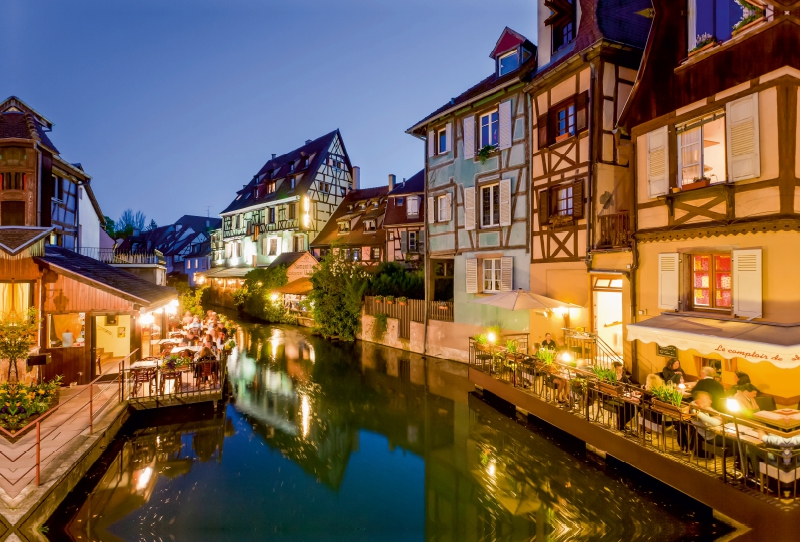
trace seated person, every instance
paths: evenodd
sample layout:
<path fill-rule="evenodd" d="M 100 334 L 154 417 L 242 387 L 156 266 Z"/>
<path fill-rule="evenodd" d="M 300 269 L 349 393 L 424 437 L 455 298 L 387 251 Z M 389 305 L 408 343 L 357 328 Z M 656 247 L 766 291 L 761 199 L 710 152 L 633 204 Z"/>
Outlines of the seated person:
<path fill-rule="evenodd" d="M 202 326 L 201 321 L 200 323 L 199 317 L 195 316 L 192 321 L 188 326 L 190 329 L 199 330 Z"/>
<path fill-rule="evenodd" d="M 714 409 L 712 403 L 713 399 L 709 392 L 703 390 L 694 393 L 694 399 L 690 405 L 697 419 L 691 422 L 698 435 L 702 438 L 704 442 L 718 446 L 724 446 L 724 437 L 719 433 L 711 429 L 723 425 L 723 419 L 717 410 Z M 694 451 L 698 457 L 706 457 L 706 450 L 696 445 Z"/>
<path fill-rule="evenodd" d="M 754 413 L 759 411 L 760 409 L 755 399 L 759 391 L 751 383 L 736 386 L 736 393 L 731 397 L 738 402 L 741 415 L 749 417 Z"/>
<path fill-rule="evenodd" d="M 550 350 L 557 350 L 558 346 L 557 342 L 553 340 L 550 333 L 546 333 L 544 341 L 541 343 L 541 347 Z"/>
<path fill-rule="evenodd" d="M 722 400 L 724 396 L 725 392 L 724 388 L 721 383 L 716 380 L 717 371 L 712 366 L 705 366 L 701 368 L 701 379 L 697 382 L 692 390 L 693 398 L 696 398 L 697 394 L 703 392 L 709 394 L 711 397 L 713 407 L 718 410 L 723 408 Z"/>
<path fill-rule="evenodd" d="M 663 380 L 666 382 L 671 382 L 677 385 L 683 382 L 685 374 L 680 365 L 680 361 L 675 358 L 670 358 L 662 370 Z"/>
<path fill-rule="evenodd" d="M 623 363 L 616 361 L 612 363 L 615 371 L 616 377 L 616 382 L 624 384 L 631 384 L 632 382 L 629 375 L 625 369 Z"/>

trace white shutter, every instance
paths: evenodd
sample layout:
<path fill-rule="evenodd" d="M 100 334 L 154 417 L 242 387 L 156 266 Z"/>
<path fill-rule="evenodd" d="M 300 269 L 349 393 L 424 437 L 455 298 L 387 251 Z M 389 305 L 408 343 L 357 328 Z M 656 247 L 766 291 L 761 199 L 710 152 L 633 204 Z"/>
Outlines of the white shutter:
<path fill-rule="evenodd" d="M 669 171 L 668 162 L 669 158 L 668 147 L 668 127 L 664 126 L 647 134 L 647 171 L 648 197 L 653 198 L 660 195 L 664 195 L 668 193 L 669 183 Z"/>
<path fill-rule="evenodd" d="M 475 187 L 463 187 L 464 193 L 464 206 L 465 228 L 467 230 L 474 230 L 476 225 L 475 222 Z"/>
<path fill-rule="evenodd" d="M 400 249 L 401 253 L 405 254 L 407 251 L 407 241 L 408 235 L 407 231 L 402 231 L 400 234 Z"/>
<path fill-rule="evenodd" d="M 475 117 L 471 115 L 463 119 L 463 129 L 464 159 L 473 159 L 475 154 Z"/>
<path fill-rule="evenodd" d="M 500 218 L 500 226 L 511 226 L 511 179 L 502 179 L 499 184 Z"/>
<path fill-rule="evenodd" d="M 445 195 L 446 217 L 446 221 L 448 222 L 453 219 L 452 218 L 452 195 L 449 191 Z"/>
<path fill-rule="evenodd" d="M 435 208 L 435 204 L 434 197 L 428 197 L 427 201 L 428 221 L 429 224 L 432 224 L 436 222 Z"/>
<path fill-rule="evenodd" d="M 478 293 L 478 260 L 475 258 L 466 259 L 466 293 Z"/>
<path fill-rule="evenodd" d="M 513 286 L 513 257 L 501 257 L 501 286 L 500 290 L 506 292 L 512 290 Z"/>
<path fill-rule="evenodd" d="M 447 152 L 453 151 L 452 150 L 452 123 L 447 123 L 446 126 L 446 149 L 443 150 Z"/>
<path fill-rule="evenodd" d="M 728 160 L 730 171 L 730 180 L 735 181 L 759 177 L 760 173 L 758 97 L 758 92 L 726 105 L 726 121 Z"/>
<path fill-rule="evenodd" d="M 678 310 L 679 306 L 679 253 L 659 253 L 658 266 L 658 308 L 663 309 Z"/>
<path fill-rule="evenodd" d="M 499 149 L 507 149 L 511 147 L 512 143 L 512 113 L 511 109 L 512 104 L 511 100 L 508 100 L 499 104 Z"/>
<path fill-rule="evenodd" d="M 748 249 L 746 250 L 733 250 L 733 302 L 734 316 L 757 317 L 762 317 L 762 249 Z"/>
<path fill-rule="evenodd" d="M 435 155 L 435 132 L 433 131 L 429 131 L 428 134 L 428 156 L 431 157 Z"/>

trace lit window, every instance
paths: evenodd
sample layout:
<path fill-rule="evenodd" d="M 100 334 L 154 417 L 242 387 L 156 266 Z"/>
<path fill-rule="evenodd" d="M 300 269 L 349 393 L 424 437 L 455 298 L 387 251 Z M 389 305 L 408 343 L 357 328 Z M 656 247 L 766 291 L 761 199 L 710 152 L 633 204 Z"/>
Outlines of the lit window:
<path fill-rule="evenodd" d="M 268 255 L 272 256 L 277 255 L 278 247 L 278 239 L 276 238 L 270 238 L 269 241 L 269 250 Z"/>
<path fill-rule="evenodd" d="M 501 261 L 498 257 L 497 259 L 483 259 L 483 292 L 496 292 L 500 291 L 501 275 Z"/>
<path fill-rule="evenodd" d="M 345 233 L 350 231 L 350 222 L 346 220 L 338 222 L 338 232 L 341 233 Z"/>
<path fill-rule="evenodd" d="M 499 226 L 500 211 L 499 196 L 499 184 L 485 186 L 481 187 L 481 225 L 485 227 Z"/>
<path fill-rule="evenodd" d="M 517 51 L 513 51 L 504 55 L 499 58 L 499 75 L 502 76 L 515 70 L 519 67 L 519 55 Z"/>
<path fill-rule="evenodd" d="M 706 254 L 692 255 L 692 301 L 694 307 L 704 309 L 730 309 L 732 305 L 732 290 L 731 256 L 728 252 L 723 254 Z"/>
<path fill-rule="evenodd" d="M 373 260 L 380 260 L 380 252 L 381 252 L 379 247 L 373 247 L 372 250 L 372 256 L 371 256 Z"/>
<path fill-rule="evenodd" d="M 484 147 L 488 145 L 494 146 L 498 145 L 499 137 L 499 114 L 497 110 L 480 116 L 480 148 Z"/>
<path fill-rule="evenodd" d="M 408 252 L 418 252 L 417 238 L 418 240 L 418 232 L 414 231 L 410 231 L 408 235 Z"/>
<path fill-rule="evenodd" d="M 365 220 L 364 225 L 364 231 L 366 231 L 371 232 L 376 231 L 376 221 L 372 219 L 368 219 L 370 220 Z"/>
<path fill-rule="evenodd" d="M 270 193 L 274 193 L 276 189 L 276 183 L 274 182 L 272 182 L 267 184 L 267 192 Z"/>
<path fill-rule="evenodd" d="M 727 179 L 726 170 L 726 134 L 724 112 L 718 112 L 711 115 L 691 121 L 677 127 L 679 152 L 678 156 L 680 176 L 680 186 L 685 187 L 699 181 L 716 182 L 723 182 Z"/>

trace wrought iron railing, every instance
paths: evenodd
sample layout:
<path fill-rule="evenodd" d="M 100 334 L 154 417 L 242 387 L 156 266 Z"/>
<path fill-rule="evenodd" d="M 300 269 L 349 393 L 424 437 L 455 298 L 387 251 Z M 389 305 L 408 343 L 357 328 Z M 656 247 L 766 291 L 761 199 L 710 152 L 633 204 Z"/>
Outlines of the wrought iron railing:
<path fill-rule="evenodd" d="M 599 234 L 595 248 L 619 248 L 628 246 L 630 242 L 631 231 L 630 214 L 627 210 L 619 213 L 598 216 L 599 230 Z"/>
<path fill-rule="evenodd" d="M 268 223 L 264 226 L 268 232 L 294 229 L 298 229 L 300 222 L 298 218 L 290 219 L 279 220 L 273 223 Z"/>
<path fill-rule="evenodd" d="M 161 265 L 167 265 L 162 253 L 158 250 L 148 251 L 138 251 L 130 252 L 118 251 L 114 248 L 80 247 L 75 251 L 84 256 L 89 257 L 108 264 L 138 264 Z"/>

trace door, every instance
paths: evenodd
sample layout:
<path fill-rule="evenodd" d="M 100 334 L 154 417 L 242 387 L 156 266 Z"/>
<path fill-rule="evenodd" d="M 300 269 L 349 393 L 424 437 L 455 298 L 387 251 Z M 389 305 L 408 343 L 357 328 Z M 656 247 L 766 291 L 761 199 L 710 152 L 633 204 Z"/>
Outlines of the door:
<path fill-rule="evenodd" d="M 623 341 L 622 332 L 623 330 L 622 319 L 623 310 L 622 305 L 622 291 L 607 290 L 596 290 L 593 292 L 594 298 L 594 311 L 595 319 L 594 326 L 598 337 L 608 345 L 617 354 L 622 355 L 623 349 Z"/>

